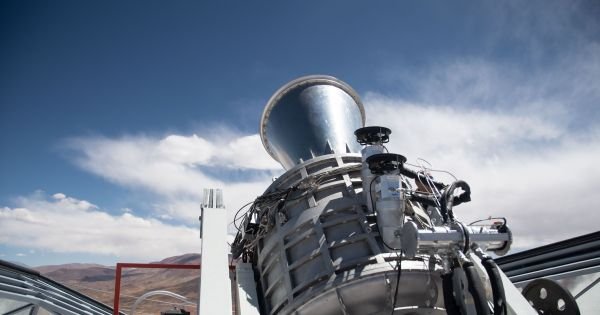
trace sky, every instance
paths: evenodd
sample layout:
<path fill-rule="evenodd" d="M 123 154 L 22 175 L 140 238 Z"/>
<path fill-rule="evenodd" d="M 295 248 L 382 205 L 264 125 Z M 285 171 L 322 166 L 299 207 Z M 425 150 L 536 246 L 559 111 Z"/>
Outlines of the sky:
<path fill-rule="evenodd" d="M 596 1 L 261 1 L 147 1 L 0 1 L 0 258 L 33 266 L 89 261 L 109 265 L 119 262 L 148 262 L 179 254 L 200 251 L 198 219 L 203 188 L 221 187 L 229 213 L 261 194 L 282 168 L 264 152 L 258 133 L 259 120 L 266 101 L 284 83 L 307 74 L 330 74 L 350 84 L 360 94 L 365 106 L 368 125 L 382 125 L 393 129 L 388 150 L 405 155 L 413 164 L 424 159 L 435 169 L 448 171 L 471 184 L 473 202 L 455 208 L 456 217 L 466 222 L 490 216 L 505 216 L 514 233 L 515 252 L 598 230 L 600 197 L 595 188 L 600 185 L 600 123 L 600 3 Z M 448 183 L 452 177 L 440 172 L 433 175 Z"/>

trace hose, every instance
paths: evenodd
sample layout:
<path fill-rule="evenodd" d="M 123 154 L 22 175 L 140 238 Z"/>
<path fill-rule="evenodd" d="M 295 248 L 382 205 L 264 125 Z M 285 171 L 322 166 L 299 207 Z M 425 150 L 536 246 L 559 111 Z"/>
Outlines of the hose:
<path fill-rule="evenodd" d="M 404 167 L 404 165 L 399 166 L 399 170 L 401 174 L 410 178 L 418 180 L 424 183 L 429 182 L 434 186 L 439 189 L 443 189 L 446 185 L 440 182 L 435 181 L 426 175 L 420 172 L 417 172 L 413 170 Z"/>
<path fill-rule="evenodd" d="M 505 294 L 502 281 L 498 267 L 494 260 L 490 257 L 485 257 L 481 261 L 490 279 L 492 289 L 493 299 L 493 315 L 506 315 L 507 313 Z"/>
<path fill-rule="evenodd" d="M 461 315 L 460 309 L 456 302 L 453 292 L 454 292 L 453 281 L 454 271 L 446 274 L 441 274 L 444 302 L 444 306 L 448 315 Z"/>
<path fill-rule="evenodd" d="M 424 205 L 436 207 L 437 205 L 436 200 L 434 196 L 422 194 L 417 192 L 413 192 L 410 196 L 410 200 L 424 204 Z"/>
<path fill-rule="evenodd" d="M 452 211 L 453 205 L 458 205 L 462 203 L 471 201 L 470 195 L 471 193 L 470 187 L 465 181 L 461 180 L 457 180 L 450 185 L 442 194 L 441 207 L 441 211 L 440 211 L 445 223 L 447 223 L 449 218 L 452 221 L 454 221 L 454 216 Z M 460 196 L 454 197 L 454 191 L 458 188 L 465 190 Z"/>
<path fill-rule="evenodd" d="M 469 291 L 473 297 L 477 315 L 490 315 L 489 311 L 489 307 L 485 295 L 482 284 L 478 276 L 474 266 L 472 262 L 468 261 L 463 264 L 463 269 L 467 278 Z"/>

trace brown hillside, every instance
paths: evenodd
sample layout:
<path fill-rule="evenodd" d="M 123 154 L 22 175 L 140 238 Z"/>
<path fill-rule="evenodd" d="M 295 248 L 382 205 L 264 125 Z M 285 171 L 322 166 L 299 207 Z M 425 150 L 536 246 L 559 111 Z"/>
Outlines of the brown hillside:
<path fill-rule="evenodd" d="M 199 270 L 140 269 L 124 269 L 121 281 L 121 305 L 120 310 L 126 313 L 130 313 L 130 309 L 137 298 L 145 293 L 156 290 L 167 290 L 187 297 L 190 302 L 197 303 L 198 293 Z M 55 266 L 43 266 L 35 268 L 40 273 L 73 289 L 83 293 L 112 307 L 113 303 L 115 268 L 93 264 L 67 264 Z M 185 306 L 178 300 L 164 296 L 155 296 L 147 299 L 136 309 L 136 314 L 158 314 L 162 311 L 176 307 L 183 307 L 192 313 L 196 312 L 195 306 Z M 200 254 L 184 254 L 184 255 L 166 258 L 158 262 L 166 264 L 200 264 Z"/>

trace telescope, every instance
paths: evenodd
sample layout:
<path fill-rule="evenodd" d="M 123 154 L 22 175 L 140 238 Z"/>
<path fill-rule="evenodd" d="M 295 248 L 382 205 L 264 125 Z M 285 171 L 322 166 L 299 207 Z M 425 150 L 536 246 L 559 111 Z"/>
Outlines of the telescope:
<path fill-rule="evenodd" d="M 287 170 L 300 163 L 323 155 L 330 154 L 358 153 L 360 148 L 353 135 L 354 131 L 365 125 L 365 114 L 363 105 L 357 94 L 349 85 L 331 76 L 315 75 L 302 77 L 292 81 L 283 86 L 270 98 L 263 112 L 260 124 L 260 134 L 262 142 L 267 152 Z"/>
<path fill-rule="evenodd" d="M 503 255 L 510 247 L 512 236 L 505 223 L 478 227 L 466 226 L 454 217 L 453 207 L 470 200 L 470 188 L 464 180 L 448 184 L 437 181 L 425 172 L 408 168 L 404 155 L 388 153 L 385 144 L 393 134 L 390 129 L 378 126 L 365 126 L 365 109 L 358 95 L 348 84 L 332 76 L 315 75 L 298 78 L 282 86 L 267 102 L 260 123 L 260 136 L 266 151 L 287 170 L 257 198 L 246 213 L 232 246 L 233 257 L 251 264 L 258 282 L 258 298 L 262 314 L 328 315 L 351 314 L 450 314 L 447 310 L 454 308 L 469 314 L 486 314 L 488 299 L 479 277 L 475 273 L 472 261 L 476 252 L 488 261 L 485 251 Z M 490 303 L 501 306 L 504 296 L 495 291 Z M 460 271 L 468 280 L 469 293 L 460 288 Z M 502 287 L 502 281 L 492 273 L 491 278 L 493 288 Z"/>

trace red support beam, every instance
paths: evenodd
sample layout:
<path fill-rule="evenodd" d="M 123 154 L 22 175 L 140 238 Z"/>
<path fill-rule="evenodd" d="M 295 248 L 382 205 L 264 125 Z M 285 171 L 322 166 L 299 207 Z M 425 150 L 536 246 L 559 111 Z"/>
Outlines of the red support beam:
<path fill-rule="evenodd" d="M 119 315 L 120 294 L 120 287 L 122 268 L 120 263 L 117 263 L 116 269 L 115 280 L 114 298 L 113 305 L 113 315 Z"/>
<path fill-rule="evenodd" d="M 113 303 L 113 315 L 119 315 L 120 299 L 120 293 L 122 270 L 124 268 L 134 268 L 157 269 L 186 269 L 190 270 L 199 269 L 202 267 L 200 265 L 178 264 L 162 264 L 156 263 L 152 264 L 138 263 L 117 263 L 116 267 L 115 276 L 114 300 Z M 229 265 L 229 270 L 235 270 L 235 266 Z"/>

